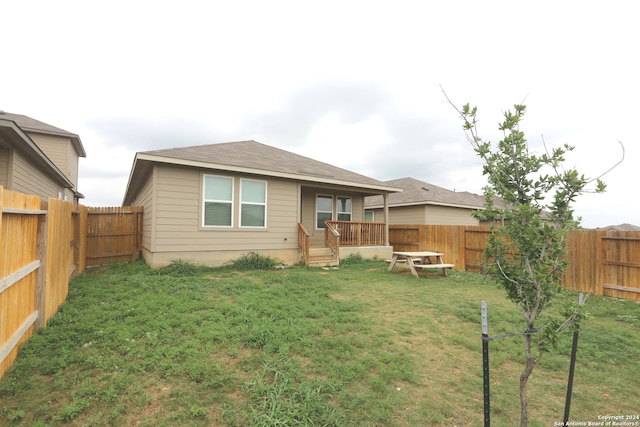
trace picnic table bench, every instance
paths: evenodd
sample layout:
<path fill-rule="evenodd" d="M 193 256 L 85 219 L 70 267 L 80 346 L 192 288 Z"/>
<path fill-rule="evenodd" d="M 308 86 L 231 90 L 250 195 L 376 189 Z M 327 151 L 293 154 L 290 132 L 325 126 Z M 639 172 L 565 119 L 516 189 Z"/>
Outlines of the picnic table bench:
<path fill-rule="evenodd" d="M 426 251 L 412 252 L 398 252 L 393 252 L 393 256 L 391 260 L 386 260 L 389 264 L 388 271 L 392 271 L 398 264 L 406 264 L 409 268 L 414 276 L 418 278 L 418 274 L 417 269 L 425 270 L 428 269 L 441 269 L 443 276 L 446 276 L 446 269 L 453 268 L 455 264 L 445 264 L 442 259 L 443 253 Z"/>

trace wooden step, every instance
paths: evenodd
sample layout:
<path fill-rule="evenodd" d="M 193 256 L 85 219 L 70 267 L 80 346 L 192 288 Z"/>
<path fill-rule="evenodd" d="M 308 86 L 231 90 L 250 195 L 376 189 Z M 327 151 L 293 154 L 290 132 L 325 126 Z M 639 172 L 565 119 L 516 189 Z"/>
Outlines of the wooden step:
<path fill-rule="evenodd" d="M 332 255 L 330 248 L 310 248 L 309 254 L 309 258 L 307 261 L 307 265 L 313 267 L 335 266 L 339 266 L 339 260 Z"/>

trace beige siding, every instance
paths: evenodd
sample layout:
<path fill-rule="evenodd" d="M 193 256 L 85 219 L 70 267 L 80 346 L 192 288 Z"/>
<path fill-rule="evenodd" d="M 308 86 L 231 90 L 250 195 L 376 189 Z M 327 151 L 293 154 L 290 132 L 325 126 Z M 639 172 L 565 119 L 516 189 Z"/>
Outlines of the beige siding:
<path fill-rule="evenodd" d="M 5 188 L 9 188 L 9 174 L 10 150 L 0 147 L 0 185 L 4 186 Z"/>
<path fill-rule="evenodd" d="M 77 152 L 76 152 L 70 139 L 65 137 L 56 136 L 33 133 L 28 133 L 31 138 L 45 154 L 64 175 L 72 181 L 73 185 L 77 188 L 78 174 L 78 167 L 79 157 Z"/>
<path fill-rule="evenodd" d="M 389 208 L 390 224 L 420 224 L 443 225 L 479 225 L 477 220 L 471 215 L 472 209 L 430 205 L 420 205 L 416 206 L 411 206 L 393 207 Z M 374 222 L 384 222 L 384 213 L 383 209 L 374 209 Z"/>
<path fill-rule="evenodd" d="M 141 190 L 133 202 L 133 206 L 141 206 L 144 208 L 143 219 L 143 226 L 142 245 L 144 250 L 149 251 L 153 251 L 153 240 L 154 206 L 153 189 L 154 191 L 154 171 L 148 177 Z"/>
<path fill-rule="evenodd" d="M 79 156 L 72 144 L 70 140 L 67 146 L 67 153 L 69 173 L 68 177 L 72 182 L 75 188 L 78 189 L 79 160 Z"/>
<path fill-rule="evenodd" d="M 67 145 L 70 145 L 70 140 L 67 138 L 62 138 L 48 135 L 44 135 L 32 133 L 28 133 L 31 138 L 44 153 L 57 167 L 63 173 L 68 176 L 69 174 L 68 168 Z"/>
<path fill-rule="evenodd" d="M 154 233 L 155 237 L 154 252 L 225 251 L 247 251 L 269 249 L 297 249 L 297 199 L 298 185 L 291 181 L 272 179 L 267 181 L 267 227 L 263 229 L 238 228 L 240 176 L 236 176 L 234 186 L 235 193 L 234 204 L 234 227 L 230 229 L 202 227 L 202 181 L 203 173 L 195 169 L 167 166 L 157 168 L 157 179 L 155 215 L 156 223 Z"/>
<path fill-rule="evenodd" d="M 49 197 L 53 197 L 57 198 L 64 189 L 47 176 L 31 165 L 26 157 L 17 151 L 14 151 L 13 160 L 13 169 L 12 186 L 11 190 L 33 195 L 37 195 L 45 199 Z"/>
<path fill-rule="evenodd" d="M 425 206 L 408 206 L 406 207 L 390 208 L 389 216 L 390 218 L 389 224 L 424 224 L 426 219 L 425 214 Z M 382 221 L 385 217 L 381 211 L 381 217 Z M 377 217 L 375 221 L 378 221 Z"/>
<path fill-rule="evenodd" d="M 472 225 L 474 226 L 479 225 L 477 220 L 471 215 L 472 209 L 457 208 L 441 206 L 427 205 L 426 210 L 426 224 L 441 225 Z"/>

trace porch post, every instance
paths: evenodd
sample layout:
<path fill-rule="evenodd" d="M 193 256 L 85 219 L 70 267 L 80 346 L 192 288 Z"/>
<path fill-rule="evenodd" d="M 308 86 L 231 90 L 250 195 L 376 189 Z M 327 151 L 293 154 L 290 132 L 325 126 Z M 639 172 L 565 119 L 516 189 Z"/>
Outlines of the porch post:
<path fill-rule="evenodd" d="M 389 206 L 388 199 L 389 195 L 390 194 L 386 193 L 383 195 L 384 205 L 385 229 L 385 246 L 389 246 L 390 245 L 389 240 Z"/>

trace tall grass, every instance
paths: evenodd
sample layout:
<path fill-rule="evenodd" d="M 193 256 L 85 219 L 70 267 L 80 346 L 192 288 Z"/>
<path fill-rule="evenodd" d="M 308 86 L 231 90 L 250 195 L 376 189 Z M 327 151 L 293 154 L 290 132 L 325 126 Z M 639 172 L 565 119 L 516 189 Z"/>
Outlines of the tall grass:
<path fill-rule="evenodd" d="M 23 346 L 14 367 L 0 383 L 0 425 L 23 426 L 84 425 L 147 426 L 277 426 L 469 426 L 482 425 L 482 394 L 480 301 L 487 300 L 491 335 L 512 333 L 522 329 L 520 317 L 499 288 L 476 274 L 453 272 L 446 278 L 435 275 L 419 278 L 398 272 L 387 273 L 384 263 L 359 260 L 337 270 L 299 268 L 239 271 L 229 268 L 211 269 L 178 262 L 156 272 L 142 263 L 113 265 L 83 274 L 72 281 L 68 300 L 45 328 Z M 637 412 L 640 361 L 638 307 L 635 303 L 595 297 L 588 299 L 590 316 L 581 328 L 571 419 L 578 421 L 597 421 L 597 415 Z M 517 381 L 523 358 L 518 336 L 491 342 L 492 418 L 493 426 L 514 426 L 518 421 Z M 562 420 L 571 336 L 561 339 L 557 352 L 545 355 L 531 382 L 532 425 L 549 425 Z M 563 292 L 560 300 L 575 298 L 575 294 Z"/>

